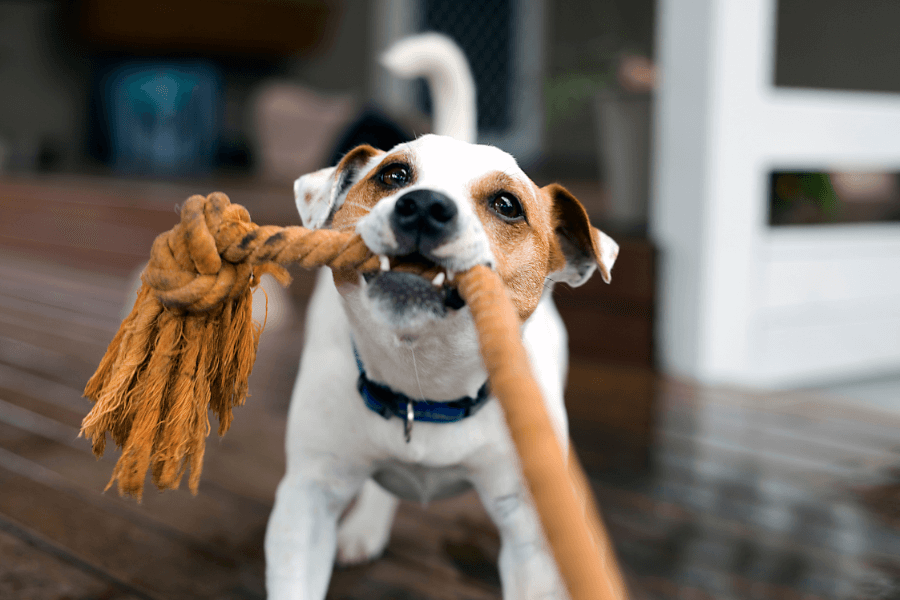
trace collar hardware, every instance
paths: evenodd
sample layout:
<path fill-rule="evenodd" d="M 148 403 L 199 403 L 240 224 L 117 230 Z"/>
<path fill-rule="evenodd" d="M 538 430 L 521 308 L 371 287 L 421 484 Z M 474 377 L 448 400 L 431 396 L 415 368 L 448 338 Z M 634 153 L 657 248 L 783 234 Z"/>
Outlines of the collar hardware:
<path fill-rule="evenodd" d="M 412 402 L 407 402 L 406 405 L 407 408 L 406 413 L 406 418 L 404 422 L 404 432 L 405 442 L 408 444 L 411 440 L 411 435 L 415 417 L 414 415 L 414 411 Z"/>
<path fill-rule="evenodd" d="M 382 384 L 373 381 L 367 376 L 354 343 L 354 354 L 359 371 L 357 388 L 367 408 L 387 419 L 395 416 L 403 420 L 405 442 L 410 442 L 414 422 L 449 423 L 458 422 L 478 412 L 491 399 L 487 381 L 483 384 L 474 398 L 468 396 L 451 401 L 415 400 Z"/>

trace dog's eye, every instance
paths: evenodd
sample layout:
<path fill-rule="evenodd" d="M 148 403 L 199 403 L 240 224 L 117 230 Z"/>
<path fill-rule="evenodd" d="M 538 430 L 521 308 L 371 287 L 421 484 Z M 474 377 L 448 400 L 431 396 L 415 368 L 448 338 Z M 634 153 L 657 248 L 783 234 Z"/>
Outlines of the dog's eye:
<path fill-rule="evenodd" d="M 502 192 L 494 197 L 489 203 L 489 208 L 504 220 L 511 222 L 521 221 L 524 217 L 524 211 L 520 202 L 516 197 L 506 192 Z"/>
<path fill-rule="evenodd" d="M 408 184 L 410 180 L 410 172 L 407 166 L 400 164 L 393 164 L 387 166 L 379 173 L 378 178 L 381 183 L 390 188 L 399 188 Z"/>

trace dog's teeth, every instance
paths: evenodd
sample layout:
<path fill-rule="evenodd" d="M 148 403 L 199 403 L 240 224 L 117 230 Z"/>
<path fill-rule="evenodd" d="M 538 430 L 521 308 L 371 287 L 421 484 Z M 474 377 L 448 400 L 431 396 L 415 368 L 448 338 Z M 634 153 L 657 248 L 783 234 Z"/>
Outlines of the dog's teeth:
<path fill-rule="evenodd" d="M 380 267 L 382 271 L 389 271 L 390 269 L 390 262 L 388 257 L 384 255 L 380 255 L 379 257 L 380 263 Z"/>
<path fill-rule="evenodd" d="M 433 286 L 438 286 L 438 287 L 442 285 L 445 279 L 445 273 L 443 272 L 439 272 L 434 278 L 432 281 Z"/>
<path fill-rule="evenodd" d="M 455 277 L 455 271 L 447 269 L 447 282 L 452 281 Z"/>

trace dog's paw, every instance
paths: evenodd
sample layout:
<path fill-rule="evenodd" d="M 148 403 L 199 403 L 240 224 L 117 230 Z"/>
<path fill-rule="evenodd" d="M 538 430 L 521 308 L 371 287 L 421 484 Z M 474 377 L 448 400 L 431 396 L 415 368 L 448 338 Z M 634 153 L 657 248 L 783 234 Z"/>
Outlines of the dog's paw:
<path fill-rule="evenodd" d="M 353 517 L 358 516 L 351 512 L 338 529 L 336 562 L 337 566 L 346 567 L 363 564 L 379 557 L 383 552 L 389 540 L 390 530 L 379 523 L 366 522 L 362 519 Z"/>

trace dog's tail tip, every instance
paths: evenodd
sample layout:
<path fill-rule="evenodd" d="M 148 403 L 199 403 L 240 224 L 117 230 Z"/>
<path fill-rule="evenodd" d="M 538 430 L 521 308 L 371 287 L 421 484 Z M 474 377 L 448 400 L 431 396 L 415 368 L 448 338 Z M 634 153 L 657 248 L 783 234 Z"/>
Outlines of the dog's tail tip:
<path fill-rule="evenodd" d="M 380 63 L 392 72 L 401 76 L 421 76 L 436 65 L 451 63 L 455 66 L 468 70 L 468 64 L 465 55 L 453 39 L 444 34 L 433 32 L 428 32 L 401 39 L 380 55 Z"/>
<path fill-rule="evenodd" d="M 431 90 L 434 103 L 434 132 L 469 142 L 475 142 L 477 137 L 476 114 L 477 116 L 475 85 L 468 61 L 463 51 L 453 39 L 446 35 L 434 32 L 428 32 L 405 38 L 397 42 L 380 55 L 378 62 L 396 76 L 404 78 L 425 77 Z"/>

